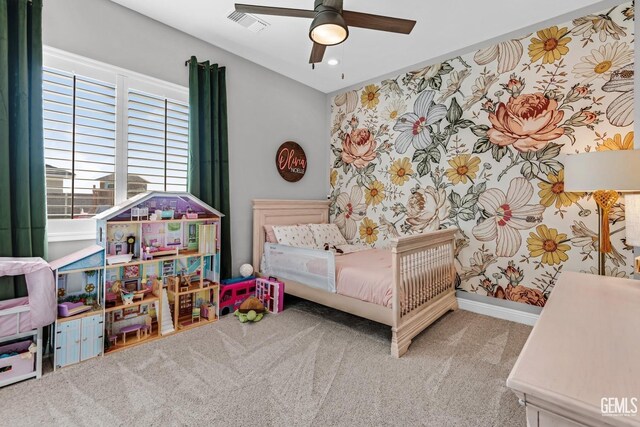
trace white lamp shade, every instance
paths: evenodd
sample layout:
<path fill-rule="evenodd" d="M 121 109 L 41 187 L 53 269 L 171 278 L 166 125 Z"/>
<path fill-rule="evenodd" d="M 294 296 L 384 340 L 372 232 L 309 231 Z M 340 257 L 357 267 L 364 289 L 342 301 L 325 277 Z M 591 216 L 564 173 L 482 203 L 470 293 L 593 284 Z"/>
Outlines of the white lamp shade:
<path fill-rule="evenodd" d="M 599 190 L 614 190 L 620 192 L 640 192 L 640 150 L 614 150 L 612 151 L 600 151 L 571 155 L 567 155 L 564 164 L 564 190 L 574 192 L 591 192 Z"/>
<path fill-rule="evenodd" d="M 625 196 L 625 215 L 626 241 L 627 245 L 636 246 L 640 246 L 640 195 L 634 194 Z"/>

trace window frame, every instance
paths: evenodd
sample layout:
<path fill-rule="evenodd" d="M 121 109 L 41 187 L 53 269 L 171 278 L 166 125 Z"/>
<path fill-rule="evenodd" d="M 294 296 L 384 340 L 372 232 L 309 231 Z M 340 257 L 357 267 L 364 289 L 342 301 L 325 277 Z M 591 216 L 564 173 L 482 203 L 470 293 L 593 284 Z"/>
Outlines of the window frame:
<path fill-rule="evenodd" d="M 110 83 L 116 85 L 116 126 L 115 159 L 115 188 L 114 201 L 116 205 L 126 200 L 127 190 L 128 156 L 128 134 L 127 97 L 130 89 L 188 104 L 189 98 L 189 91 L 187 87 L 168 82 L 146 75 L 74 54 L 48 46 L 43 46 L 43 66 Z M 96 233 L 95 219 L 47 219 L 48 242 L 59 242 L 95 239 Z"/>

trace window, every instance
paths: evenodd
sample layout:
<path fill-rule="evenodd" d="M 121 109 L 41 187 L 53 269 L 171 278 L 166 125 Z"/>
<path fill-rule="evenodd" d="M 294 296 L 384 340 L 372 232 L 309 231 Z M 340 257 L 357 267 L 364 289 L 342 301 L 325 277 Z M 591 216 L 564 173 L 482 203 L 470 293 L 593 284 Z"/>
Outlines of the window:
<path fill-rule="evenodd" d="M 136 194 L 147 191 L 186 191 L 188 154 L 188 92 L 186 88 L 50 48 L 45 48 L 43 76 L 43 106 L 48 216 L 49 220 L 65 220 L 91 217 Z"/>
<path fill-rule="evenodd" d="M 45 68 L 43 74 L 43 107 L 47 197 L 48 213 L 49 218 L 87 217 L 114 205 L 115 144 L 116 140 L 116 89 L 114 85 L 78 76 L 61 71 Z"/>
<path fill-rule="evenodd" d="M 128 94 L 128 154 L 127 197 L 149 190 L 172 191 L 186 191 L 187 181 L 188 139 L 188 106 L 168 99 L 148 94 L 135 90 L 130 90 Z"/>

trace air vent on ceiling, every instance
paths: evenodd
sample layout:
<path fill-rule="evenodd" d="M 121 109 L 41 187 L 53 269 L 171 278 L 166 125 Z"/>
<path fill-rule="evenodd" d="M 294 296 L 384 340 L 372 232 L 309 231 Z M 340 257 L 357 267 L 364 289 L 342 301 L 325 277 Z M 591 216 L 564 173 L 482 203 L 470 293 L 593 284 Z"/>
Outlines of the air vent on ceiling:
<path fill-rule="evenodd" d="M 233 11 L 226 17 L 229 19 L 239 24 L 255 33 L 257 33 L 269 26 L 269 23 L 253 15 L 235 11 Z"/>

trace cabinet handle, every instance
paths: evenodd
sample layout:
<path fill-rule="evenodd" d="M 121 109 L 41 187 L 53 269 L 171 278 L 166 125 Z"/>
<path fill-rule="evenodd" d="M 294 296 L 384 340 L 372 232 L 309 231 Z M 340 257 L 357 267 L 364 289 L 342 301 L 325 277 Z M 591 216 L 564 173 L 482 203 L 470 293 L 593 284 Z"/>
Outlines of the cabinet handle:
<path fill-rule="evenodd" d="M 87 341 L 87 338 L 85 338 L 81 341 Z"/>

